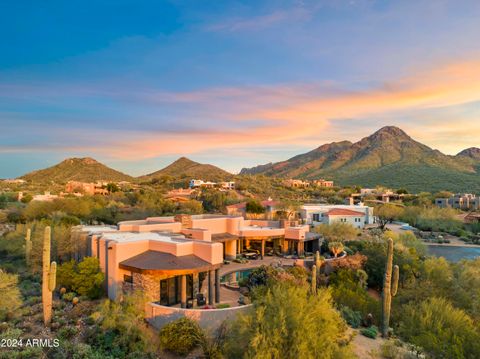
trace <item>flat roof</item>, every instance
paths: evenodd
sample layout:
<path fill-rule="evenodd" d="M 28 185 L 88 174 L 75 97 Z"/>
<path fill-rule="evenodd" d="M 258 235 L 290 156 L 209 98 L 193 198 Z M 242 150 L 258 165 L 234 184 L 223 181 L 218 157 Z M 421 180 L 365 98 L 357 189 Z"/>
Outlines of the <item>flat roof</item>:
<path fill-rule="evenodd" d="M 82 226 L 78 227 L 83 231 L 87 232 L 94 232 L 96 233 L 101 232 L 118 231 L 117 227 L 115 226 L 103 226 L 101 225 L 97 226 L 92 225 L 88 226 Z"/>
<path fill-rule="evenodd" d="M 141 241 L 148 240 L 160 241 L 165 242 L 186 242 L 191 240 L 185 238 L 183 235 L 175 234 L 169 235 L 168 233 L 150 232 L 115 232 L 111 233 L 105 233 L 103 236 L 104 239 L 112 240 L 120 243 Z"/>
<path fill-rule="evenodd" d="M 122 269 L 142 273 L 171 274 L 185 274 L 210 270 L 219 266 L 220 265 L 213 265 L 205 261 L 194 255 L 177 256 L 167 253 L 153 250 L 149 250 L 119 263 L 119 267 Z"/>

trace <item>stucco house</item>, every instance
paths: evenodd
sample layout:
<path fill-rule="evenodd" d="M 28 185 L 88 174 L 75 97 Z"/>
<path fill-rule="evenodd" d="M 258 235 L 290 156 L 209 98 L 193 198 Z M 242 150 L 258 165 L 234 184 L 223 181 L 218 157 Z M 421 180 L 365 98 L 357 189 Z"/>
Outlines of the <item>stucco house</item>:
<path fill-rule="evenodd" d="M 106 275 L 105 285 L 109 298 L 115 299 L 122 293 L 131 289 L 141 289 L 146 293 L 151 301 L 169 306 L 179 304 L 184 307 L 196 298 L 198 293 L 203 293 L 209 304 L 220 302 L 220 287 L 219 270 L 225 259 L 233 259 L 246 250 L 257 250 L 261 257 L 269 253 L 294 253 L 303 254 L 305 250 L 313 251 L 317 249 L 319 244 L 319 236 L 309 232 L 309 226 L 287 221 L 247 220 L 240 216 L 210 215 L 178 215 L 169 217 L 153 217 L 143 220 L 119 222 L 117 226 L 77 226 L 71 234 L 76 237 L 78 259 L 84 256 L 98 257 L 101 269 Z"/>
<path fill-rule="evenodd" d="M 357 228 L 362 228 L 366 225 L 375 223 L 373 212 L 373 207 L 361 205 L 341 205 L 319 204 L 306 204 L 301 207 L 301 217 L 308 225 L 315 226 L 321 224 L 330 224 L 337 221 L 348 223 Z"/>

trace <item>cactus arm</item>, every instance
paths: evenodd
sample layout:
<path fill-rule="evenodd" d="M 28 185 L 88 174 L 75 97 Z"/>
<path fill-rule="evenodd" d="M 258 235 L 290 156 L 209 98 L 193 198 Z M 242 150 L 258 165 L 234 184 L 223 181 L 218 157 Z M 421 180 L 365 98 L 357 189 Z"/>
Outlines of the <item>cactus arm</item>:
<path fill-rule="evenodd" d="M 396 264 L 393 268 L 392 287 L 391 294 L 393 298 L 396 294 L 397 294 L 399 278 L 399 266 L 397 265 Z"/>
<path fill-rule="evenodd" d="M 56 286 L 56 276 L 57 266 L 56 262 L 52 262 L 50 266 L 49 276 L 49 280 L 48 287 L 49 291 L 54 291 Z"/>

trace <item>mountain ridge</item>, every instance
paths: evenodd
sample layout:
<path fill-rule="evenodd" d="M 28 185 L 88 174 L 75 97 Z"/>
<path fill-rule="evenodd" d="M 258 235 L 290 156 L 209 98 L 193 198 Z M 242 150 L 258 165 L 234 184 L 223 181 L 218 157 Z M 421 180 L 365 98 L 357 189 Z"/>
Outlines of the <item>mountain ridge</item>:
<path fill-rule="evenodd" d="M 387 185 L 393 187 L 406 187 L 412 190 L 427 190 L 430 184 L 434 190 L 446 189 L 457 190 L 480 190 L 480 173 L 479 169 L 480 161 L 475 159 L 477 151 L 468 149 L 455 156 L 446 155 L 415 140 L 400 128 L 393 126 L 385 126 L 370 135 L 355 142 L 346 141 L 336 142 L 320 146 L 313 150 L 293 157 L 287 160 L 254 167 L 241 169 L 240 174 L 263 174 L 267 176 L 287 178 L 315 179 L 324 177 L 332 179 L 342 185 L 350 185 L 354 184 L 371 186 L 380 185 Z M 444 175 L 449 178 L 443 185 L 438 177 Z M 386 169 L 390 170 L 391 176 L 387 175 Z M 457 175 L 459 184 L 454 182 Z M 414 178 L 406 178 L 407 174 Z"/>
<path fill-rule="evenodd" d="M 233 177 L 232 174 L 216 166 L 209 164 L 202 164 L 189 159 L 186 157 L 182 156 L 175 161 L 163 168 L 154 172 L 138 177 L 141 180 L 145 180 L 157 178 L 163 176 L 187 177 L 213 180 L 221 180 Z"/>
<path fill-rule="evenodd" d="M 129 181 L 133 180 L 133 177 L 111 168 L 90 157 L 86 157 L 78 158 L 74 157 L 72 158 L 68 158 L 55 165 L 46 168 L 33 171 L 18 178 L 33 182 L 48 182 L 65 183 L 69 181 L 96 182 L 97 181 L 112 181 L 116 182 L 123 181 Z"/>

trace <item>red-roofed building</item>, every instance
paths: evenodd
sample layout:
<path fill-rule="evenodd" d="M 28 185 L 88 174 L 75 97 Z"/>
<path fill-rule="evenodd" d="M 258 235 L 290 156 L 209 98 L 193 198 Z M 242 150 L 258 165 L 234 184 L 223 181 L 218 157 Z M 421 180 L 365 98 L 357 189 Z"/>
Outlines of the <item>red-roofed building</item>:
<path fill-rule="evenodd" d="M 317 204 L 319 205 L 311 204 L 302 205 L 301 216 L 305 221 L 305 222 L 313 226 L 321 224 L 330 224 L 334 222 L 339 222 L 348 223 L 357 228 L 363 228 L 367 224 L 373 224 L 375 221 L 373 214 L 373 209 L 372 207 L 357 205 L 343 205 Z"/>

